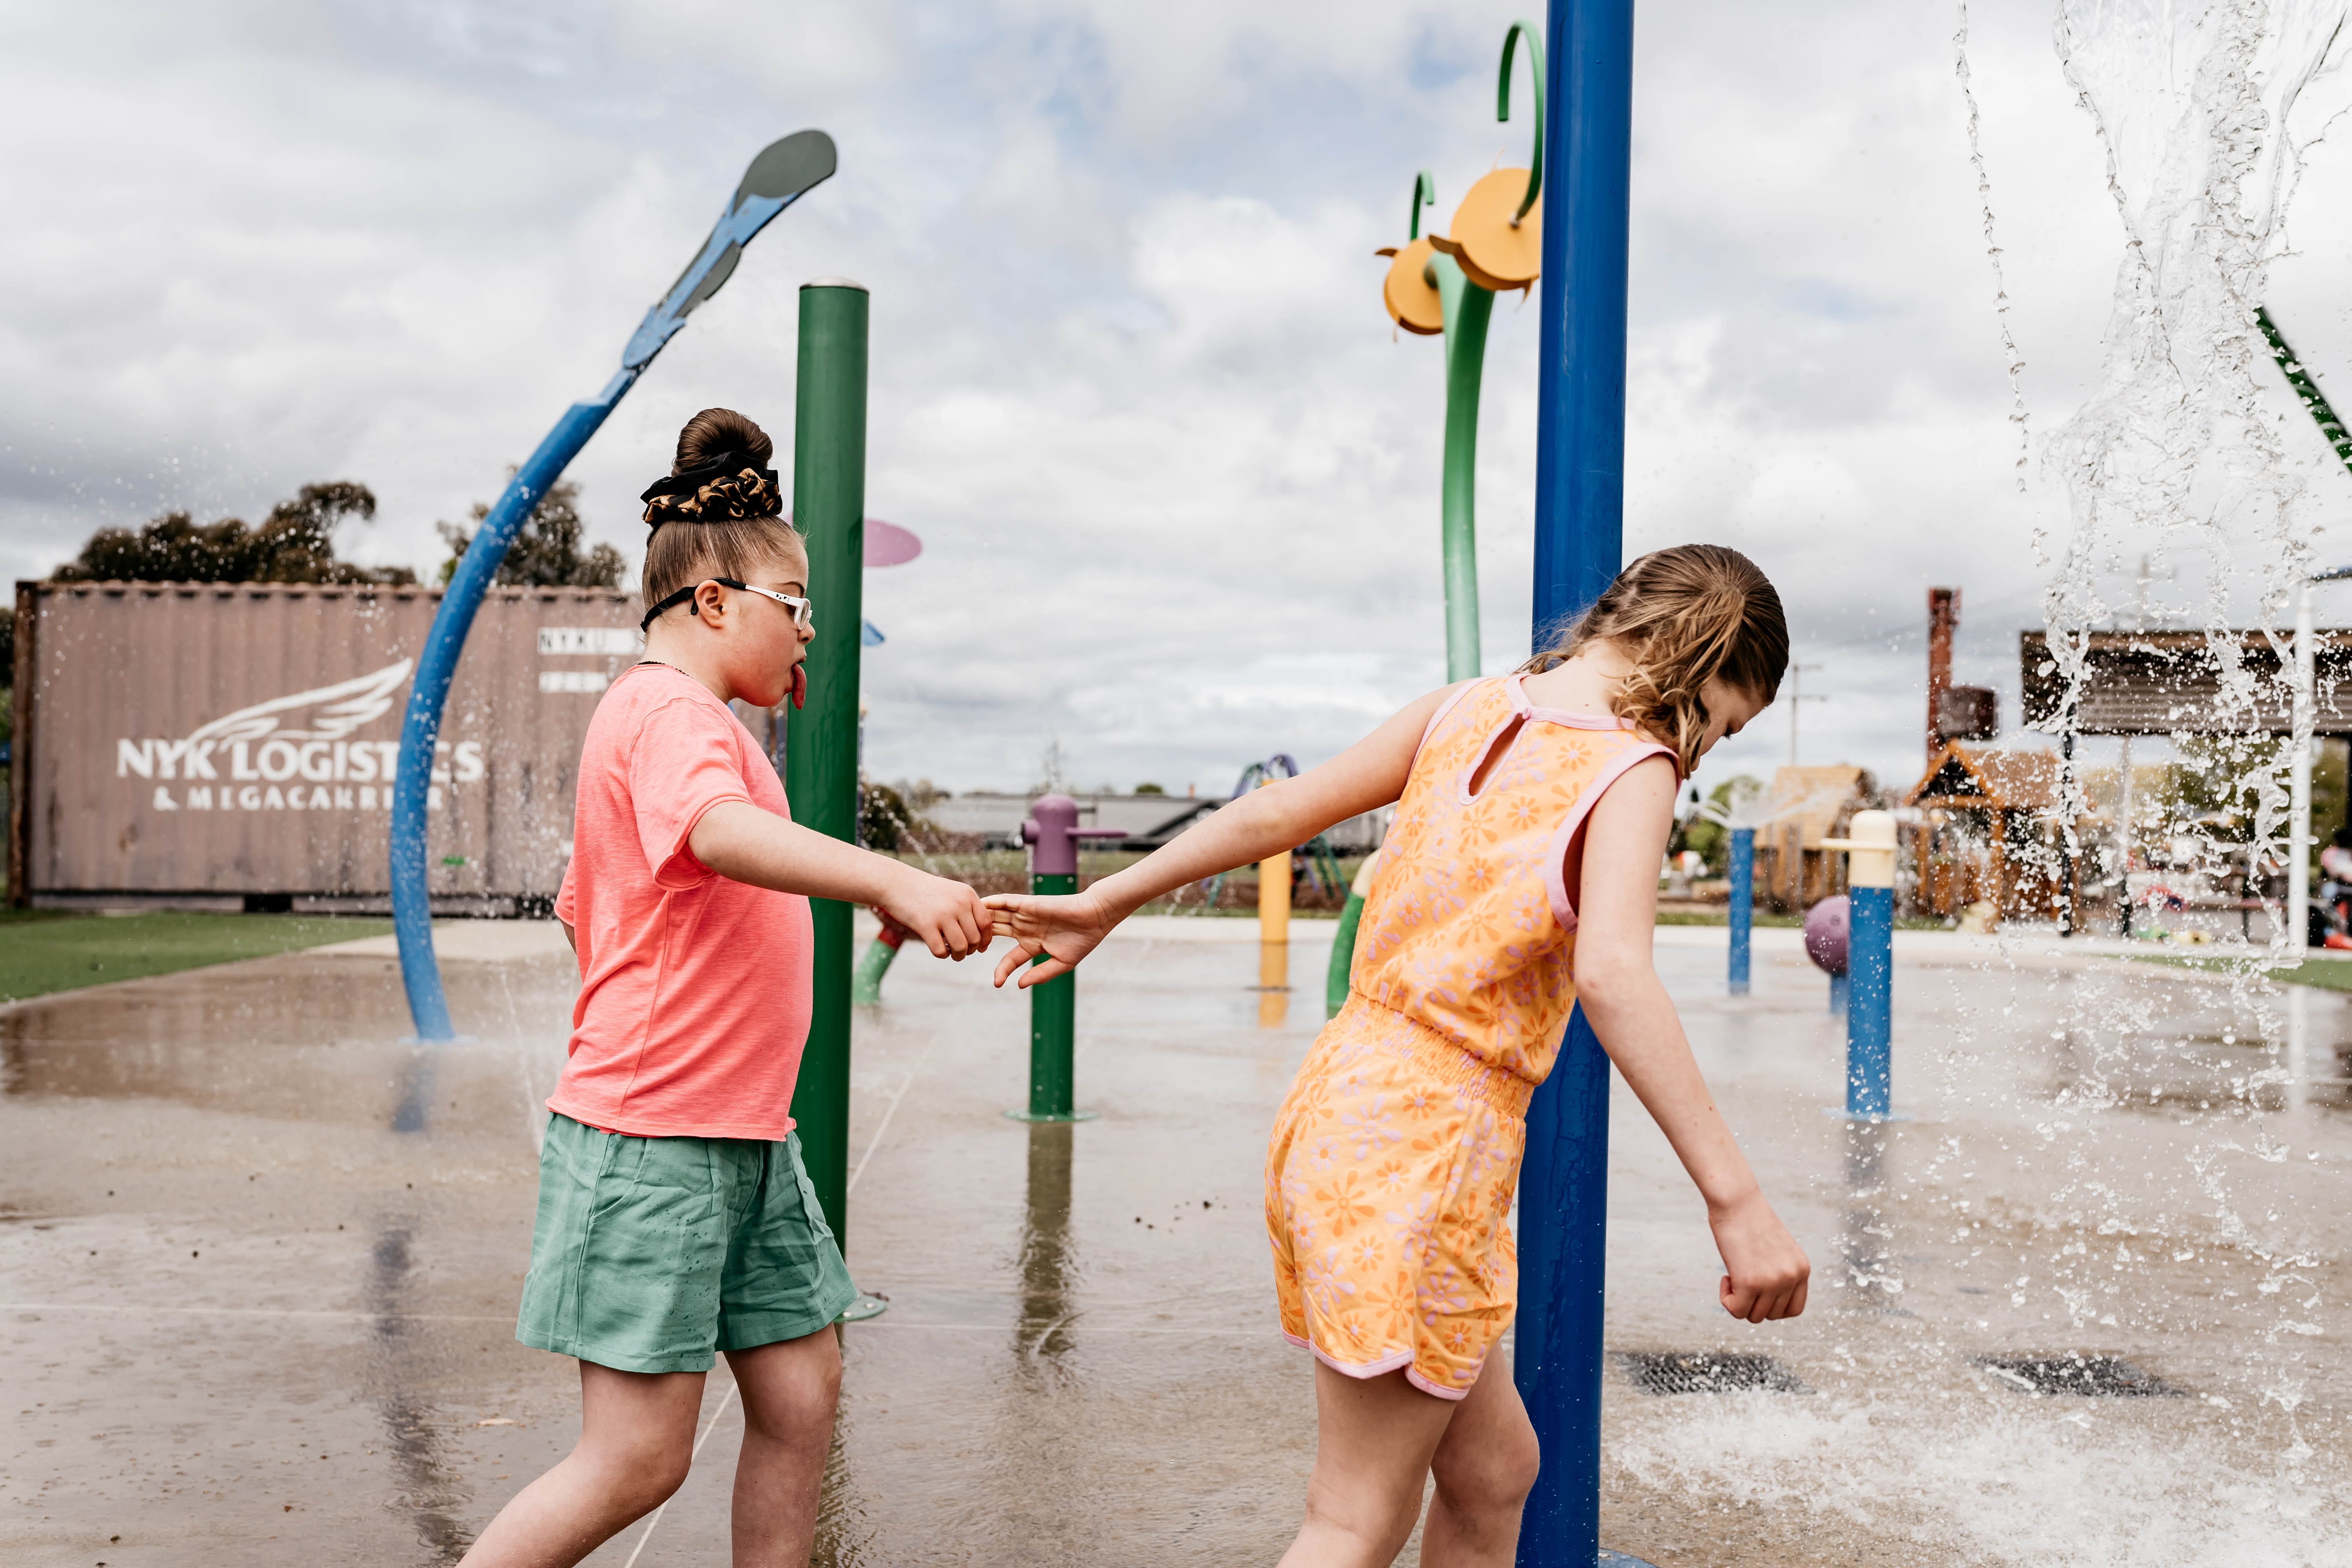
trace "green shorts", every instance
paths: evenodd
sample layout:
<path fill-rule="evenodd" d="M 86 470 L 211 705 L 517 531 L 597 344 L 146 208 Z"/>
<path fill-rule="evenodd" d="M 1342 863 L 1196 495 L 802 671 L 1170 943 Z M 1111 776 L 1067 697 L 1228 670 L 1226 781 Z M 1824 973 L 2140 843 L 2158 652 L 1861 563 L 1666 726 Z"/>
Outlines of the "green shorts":
<path fill-rule="evenodd" d="M 516 1338 L 523 1343 L 618 1370 L 645 1373 L 706 1372 L 719 1351 L 737 1351 L 803 1337 L 831 1323 L 857 1295 L 801 1162 L 796 1136 L 783 1142 L 692 1137 L 644 1138 L 600 1131 L 551 1111 L 543 1149 L 531 1260 L 522 1294 Z"/>

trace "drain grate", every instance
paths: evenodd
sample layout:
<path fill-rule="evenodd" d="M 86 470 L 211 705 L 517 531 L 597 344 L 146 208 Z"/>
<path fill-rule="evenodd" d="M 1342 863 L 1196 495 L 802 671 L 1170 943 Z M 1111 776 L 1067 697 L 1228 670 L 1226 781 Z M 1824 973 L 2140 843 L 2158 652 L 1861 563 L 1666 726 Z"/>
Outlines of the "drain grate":
<path fill-rule="evenodd" d="M 1637 1389 L 1653 1395 L 1760 1391 L 1782 1393 L 1806 1393 L 1806 1386 L 1778 1361 L 1763 1355 L 1702 1352 L 1620 1352 L 1612 1356 Z"/>
<path fill-rule="evenodd" d="M 2039 1356 L 2001 1355 L 1971 1357 L 1973 1363 L 1991 1373 L 1998 1380 L 2033 1394 L 2066 1394 L 2104 1397 L 2186 1397 L 2186 1392 L 2167 1384 L 2122 1357 L 2068 1355 Z"/>

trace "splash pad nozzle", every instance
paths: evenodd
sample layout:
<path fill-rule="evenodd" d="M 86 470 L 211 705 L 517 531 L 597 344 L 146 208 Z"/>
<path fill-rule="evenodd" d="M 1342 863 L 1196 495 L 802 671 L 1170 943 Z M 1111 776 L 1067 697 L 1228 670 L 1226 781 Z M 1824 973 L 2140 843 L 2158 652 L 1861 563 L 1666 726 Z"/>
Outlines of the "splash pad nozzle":
<path fill-rule="evenodd" d="M 691 313 L 719 291 L 738 267 L 743 247 L 785 208 L 836 172 L 837 153 L 828 134 L 809 129 L 773 142 L 753 159 L 697 256 L 640 323 L 625 346 L 620 368 L 593 399 L 572 405 L 509 480 L 459 561 L 419 657 L 404 720 L 393 786 L 388 875 L 404 989 L 418 1038 L 439 1044 L 457 1039 L 432 943 L 426 846 L 428 792 L 441 714 L 473 619 L 514 537 L 568 467 Z"/>

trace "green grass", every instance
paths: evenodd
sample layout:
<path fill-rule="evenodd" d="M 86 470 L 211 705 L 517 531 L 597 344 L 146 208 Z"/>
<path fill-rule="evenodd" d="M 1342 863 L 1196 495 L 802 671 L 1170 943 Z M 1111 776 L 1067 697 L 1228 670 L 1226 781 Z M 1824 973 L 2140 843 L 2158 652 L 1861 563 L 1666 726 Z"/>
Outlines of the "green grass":
<path fill-rule="evenodd" d="M 2308 957 L 2298 966 L 2273 965 L 2258 958 L 2210 957 L 2179 952 L 2147 952 L 2128 955 L 2139 962 L 2218 973 L 2251 970 L 2275 983 L 2352 993 L 2352 959 Z"/>
<path fill-rule="evenodd" d="M 332 942 L 385 934 L 394 930 L 390 921 L 287 915 L 152 912 L 115 916 L 49 911 L 0 911 L 0 1002 L 310 948 Z"/>
<path fill-rule="evenodd" d="M 1656 914 L 1655 923 L 1660 926 L 1728 926 L 1728 914 L 1689 910 L 1662 910 Z M 1802 917 L 1758 911 L 1751 918 L 1751 924 L 1758 927 L 1798 928 L 1802 926 Z"/>
<path fill-rule="evenodd" d="M 1658 926 L 1727 926 L 1727 914 L 1686 910 L 1662 910 L 1655 916 Z M 1802 928 L 1803 917 L 1794 915 L 1768 913 L 1760 910 L 1752 915 L 1752 924 L 1757 927 Z M 1942 919 L 1904 917 L 1895 921 L 1895 929 L 1908 931 L 1941 931 L 1950 929 Z"/>

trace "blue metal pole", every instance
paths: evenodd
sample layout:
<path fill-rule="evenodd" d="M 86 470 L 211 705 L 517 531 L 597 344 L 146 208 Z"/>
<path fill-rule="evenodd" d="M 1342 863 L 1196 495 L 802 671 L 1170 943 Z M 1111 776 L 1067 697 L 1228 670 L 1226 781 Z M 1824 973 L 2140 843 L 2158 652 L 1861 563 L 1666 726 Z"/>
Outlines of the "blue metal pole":
<path fill-rule="evenodd" d="M 1533 621 L 1537 647 L 1596 598 L 1621 569 L 1633 0 L 1549 0 L 1548 34 L 1547 207 L 1543 234 Z M 1524 1513 L 1517 1563 L 1589 1568 L 1597 1559 L 1609 1085 L 1609 1062 L 1580 1008 L 1572 1014 L 1557 1066 L 1530 1105 L 1520 1207 L 1520 1292 L 1516 1379 L 1542 1447 L 1539 1475 Z"/>
<path fill-rule="evenodd" d="M 834 142 L 821 131 L 803 131 L 772 143 L 754 158 L 698 255 L 661 300 L 650 308 L 623 351 L 621 368 L 594 400 L 572 405 L 509 481 L 457 564 L 419 657 L 399 742 L 390 829 L 389 879 L 404 989 L 419 1040 L 445 1042 L 456 1038 L 431 942 L 426 837 L 438 725 L 472 620 L 515 534 L 574 457 L 694 310 L 716 293 L 734 272 L 745 245 L 797 197 L 835 173 L 837 162 Z"/>
<path fill-rule="evenodd" d="M 1850 889 L 1851 910 L 1848 1007 L 1848 1114 L 1857 1119 L 1882 1120 L 1891 1115 L 1891 952 L 1894 892 L 1891 888 L 1854 887 Z"/>
<path fill-rule="evenodd" d="M 1549 17 L 1547 177 L 1539 336 L 1539 396 L 1534 598 L 1536 645 L 1595 599 L 1622 567 L 1624 388 L 1633 6 L 1631 0 L 1551 0 Z"/>
<path fill-rule="evenodd" d="M 1754 844 L 1755 833 L 1753 827 L 1734 827 L 1730 834 L 1728 911 L 1729 948 L 1727 978 L 1730 995 L 1745 995 L 1750 993 L 1752 939 Z"/>

